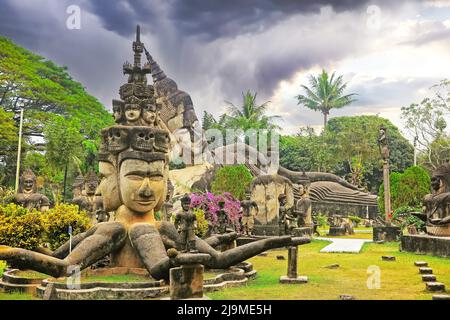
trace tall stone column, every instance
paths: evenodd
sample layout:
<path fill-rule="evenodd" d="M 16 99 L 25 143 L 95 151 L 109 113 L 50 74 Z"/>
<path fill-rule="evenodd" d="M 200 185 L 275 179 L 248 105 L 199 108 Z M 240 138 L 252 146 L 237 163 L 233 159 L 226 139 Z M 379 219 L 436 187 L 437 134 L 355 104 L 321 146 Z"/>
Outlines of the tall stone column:
<path fill-rule="evenodd" d="M 383 168 L 384 191 L 384 201 L 385 211 L 386 221 L 386 225 L 389 226 L 391 225 L 391 217 L 390 219 L 391 211 L 391 201 L 390 196 L 391 198 L 390 189 L 390 184 L 389 159 L 388 159 L 384 161 Z"/>

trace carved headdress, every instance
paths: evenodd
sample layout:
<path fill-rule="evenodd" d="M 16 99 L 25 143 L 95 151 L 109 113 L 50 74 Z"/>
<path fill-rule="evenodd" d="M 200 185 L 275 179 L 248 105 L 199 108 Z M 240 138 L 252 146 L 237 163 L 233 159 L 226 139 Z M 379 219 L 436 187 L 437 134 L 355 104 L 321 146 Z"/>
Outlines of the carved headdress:
<path fill-rule="evenodd" d="M 128 159 L 136 159 L 148 161 L 162 160 L 168 163 L 168 154 L 170 147 L 170 133 L 166 130 L 146 122 L 144 115 L 146 111 L 156 112 L 155 100 L 153 87 L 147 84 L 147 78 L 146 74 L 150 73 L 150 63 L 145 63 L 141 68 L 141 56 L 144 45 L 140 41 L 140 28 L 138 24 L 136 32 L 136 41 L 133 42 L 134 60 L 134 65 L 126 61 L 123 66 L 123 73 L 129 75 L 127 83 L 121 86 L 119 91 L 121 100 L 113 100 L 113 110 L 122 116 L 115 118 L 116 125 L 106 128 L 101 131 L 101 144 L 98 157 L 100 161 L 112 162 L 118 168 L 123 160 Z M 139 116 L 132 120 L 127 119 L 127 110 L 134 110 Z"/>
<path fill-rule="evenodd" d="M 447 162 L 443 164 L 437 168 L 432 172 L 432 177 L 439 177 L 442 181 L 444 184 L 444 192 L 450 192 L 450 162 L 447 161 Z"/>

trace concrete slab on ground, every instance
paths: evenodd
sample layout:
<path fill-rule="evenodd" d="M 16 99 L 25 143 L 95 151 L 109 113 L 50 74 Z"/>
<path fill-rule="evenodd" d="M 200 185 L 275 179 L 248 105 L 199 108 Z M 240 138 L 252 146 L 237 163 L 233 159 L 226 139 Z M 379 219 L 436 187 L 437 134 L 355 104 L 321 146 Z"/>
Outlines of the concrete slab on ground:
<path fill-rule="evenodd" d="M 335 238 L 331 238 L 319 237 L 315 239 L 322 240 L 331 241 L 332 243 L 320 250 L 320 252 L 333 253 L 359 253 L 361 250 L 364 243 L 371 243 L 373 240 L 363 239 L 351 239 Z"/>

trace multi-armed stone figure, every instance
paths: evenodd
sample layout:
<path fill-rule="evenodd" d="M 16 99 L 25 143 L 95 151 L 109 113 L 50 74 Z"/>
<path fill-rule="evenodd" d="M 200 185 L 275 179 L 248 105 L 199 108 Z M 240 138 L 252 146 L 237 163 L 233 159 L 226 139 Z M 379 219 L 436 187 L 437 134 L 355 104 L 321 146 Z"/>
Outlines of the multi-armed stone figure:
<path fill-rule="evenodd" d="M 168 154 L 170 146 L 170 132 L 150 123 L 143 118 L 152 103 L 152 89 L 147 84 L 145 75 L 151 71 L 148 63 L 142 67 L 140 61 L 143 45 L 140 41 L 138 27 L 136 40 L 133 44 L 134 64 L 125 63 L 123 71 L 129 75 L 128 83 L 121 87 L 120 92 L 124 108 L 116 112 L 116 125 L 102 130 L 102 142 L 99 154 L 99 170 L 102 177 L 99 187 L 103 200 L 103 209 L 107 212 L 115 211 L 115 221 L 99 223 L 87 231 L 74 236 L 72 240 L 72 250 L 69 254 L 69 242 L 56 250 L 51 256 L 18 248 L 0 246 L 0 260 L 6 260 L 19 267 L 31 269 L 57 277 L 68 275 L 75 266 L 84 269 L 111 253 L 111 266 L 121 266 L 131 268 L 146 268 L 151 276 L 156 279 L 168 279 L 170 268 L 185 264 L 200 263 L 210 268 L 227 268 L 269 249 L 308 243 L 309 238 L 294 238 L 290 236 L 267 238 L 222 252 L 215 250 L 214 247 L 232 242 L 236 237 L 236 233 L 214 236 L 205 240 L 195 237 L 195 247 L 202 254 L 195 258 L 196 254 L 184 253 L 168 256 L 167 250 L 174 248 L 180 241 L 178 232 L 172 223 L 155 220 L 154 212 L 160 209 L 166 197 L 168 173 Z M 156 114 L 155 123 L 161 123 Z M 116 102 L 115 106 L 121 106 L 122 102 Z"/>
<path fill-rule="evenodd" d="M 18 191 L 13 200 L 13 202 L 24 207 L 29 210 L 35 209 L 39 211 L 43 212 L 49 209 L 49 200 L 46 196 L 41 194 L 37 192 L 36 177 L 34 173 L 30 169 L 26 169 L 22 174 L 19 181 L 19 187 Z"/>

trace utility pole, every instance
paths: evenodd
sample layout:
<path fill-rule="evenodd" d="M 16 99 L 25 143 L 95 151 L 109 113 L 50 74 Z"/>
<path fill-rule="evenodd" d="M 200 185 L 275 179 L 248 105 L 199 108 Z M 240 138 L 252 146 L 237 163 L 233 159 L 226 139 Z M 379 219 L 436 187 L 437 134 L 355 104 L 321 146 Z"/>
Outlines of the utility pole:
<path fill-rule="evenodd" d="M 21 108 L 20 112 L 20 116 L 19 135 L 18 146 L 17 157 L 16 174 L 15 187 L 15 191 L 17 194 L 19 183 L 20 170 L 21 154 L 21 143 L 22 137 L 23 117 L 23 108 Z"/>
<path fill-rule="evenodd" d="M 414 150 L 414 166 L 418 165 L 417 164 L 417 143 L 418 139 L 417 134 L 414 138 L 414 144 L 413 142 Z"/>

